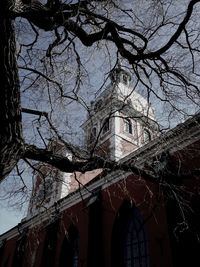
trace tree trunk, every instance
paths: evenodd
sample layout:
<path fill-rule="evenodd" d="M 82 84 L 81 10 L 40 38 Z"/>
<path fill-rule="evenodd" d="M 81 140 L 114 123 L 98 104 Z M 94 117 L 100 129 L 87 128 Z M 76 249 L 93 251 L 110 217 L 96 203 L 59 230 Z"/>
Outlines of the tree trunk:
<path fill-rule="evenodd" d="M 20 88 L 17 65 L 16 58 L 16 50 L 15 35 L 13 23 L 11 19 L 6 16 L 6 8 L 1 6 L 4 6 L 5 0 L 0 6 L 0 30 L 1 34 L 0 41 L 0 181 L 7 175 L 9 174 L 19 160 L 21 156 L 23 144 L 22 135 L 20 97 Z"/>

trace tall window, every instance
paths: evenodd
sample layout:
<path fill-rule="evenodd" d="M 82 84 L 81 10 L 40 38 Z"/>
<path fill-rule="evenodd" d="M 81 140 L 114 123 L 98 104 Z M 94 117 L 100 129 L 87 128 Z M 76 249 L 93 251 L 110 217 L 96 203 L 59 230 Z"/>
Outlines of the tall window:
<path fill-rule="evenodd" d="M 96 137 L 97 133 L 97 128 L 95 127 L 93 127 L 91 133 L 91 135 L 94 137 L 92 138 Z"/>
<path fill-rule="evenodd" d="M 71 225 L 68 230 L 68 232 L 65 238 L 64 239 L 61 251 L 60 262 L 60 267 L 68 266 L 69 267 L 78 267 L 78 263 L 79 247 L 79 236 L 78 231 L 74 225 Z"/>
<path fill-rule="evenodd" d="M 151 136 L 150 132 L 146 129 L 145 128 L 143 133 L 144 139 L 144 143 L 146 143 L 150 141 L 151 141 Z"/>
<path fill-rule="evenodd" d="M 123 81 L 126 86 L 128 83 L 128 79 L 127 75 L 123 74 Z"/>
<path fill-rule="evenodd" d="M 95 142 L 97 135 L 97 130 L 96 126 L 92 128 L 89 138 L 89 143 L 93 144 Z"/>
<path fill-rule="evenodd" d="M 110 127 L 110 122 L 109 118 L 107 118 L 103 121 L 102 128 L 102 134 L 104 134 L 109 131 Z"/>
<path fill-rule="evenodd" d="M 44 248 L 42 256 L 42 262 L 41 266 L 44 266 L 53 267 L 55 263 L 54 264 L 56 253 L 56 246 L 58 239 L 59 220 L 57 220 L 46 226 L 46 231 L 44 243 Z"/>
<path fill-rule="evenodd" d="M 16 242 L 15 253 L 14 252 L 13 262 L 12 266 L 15 267 L 23 266 L 25 258 L 27 245 L 27 233 L 28 229 L 24 229 L 21 235 Z"/>
<path fill-rule="evenodd" d="M 130 134 L 132 134 L 133 133 L 131 120 L 126 118 L 125 120 L 124 118 L 124 131 Z"/>
<path fill-rule="evenodd" d="M 146 234 L 142 217 L 139 211 L 136 207 L 132 207 L 130 202 L 126 201 L 120 209 L 113 228 L 112 239 L 112 267 L 149 267 L 149 258 L 148 251 L 147 247 L 148 243 L 146 236 Z"/>
<path fill-rule="evenodd" d="M 143 227 L 143 223 L 140 215 L 137 209 L 132 209 L 132 214 L 129 219 L 127 227 L 127 232 L 124 241 L 124 266 L 129 267 L 148 267 L 148 261 L 147 246 L 147 242 L 144 229 Z"/>

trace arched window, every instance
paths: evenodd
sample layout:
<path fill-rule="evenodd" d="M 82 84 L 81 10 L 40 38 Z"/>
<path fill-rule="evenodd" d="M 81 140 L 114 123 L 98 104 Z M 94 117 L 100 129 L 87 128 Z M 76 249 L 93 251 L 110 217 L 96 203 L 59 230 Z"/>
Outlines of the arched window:
<path fill-rule="evenodd" d="M 144 129 L 143 135 L 144 139 L 144 143 L 146 143 L 150 141 L 151 141 L 151 133 L 146 129 Z"/>
<path fill-rule="evenodd" d="M 56 246 L 58 239 L 59 220 L 55 220 L 55 221 L 46 226 L 46 230 L 44 244 L 44 249 L 42 255 L 42 262 L 41 266 L 44 266 L 53 267 L 55 263 L 56 250 Z"/>
<path fill-rule="evenodd" d="M 148 265 L 147 243 L 145 232 L 143 226 L 143 222 L 138 210 L 135 208 L 136 209 L 132 209 L 132 214 L 130 214 L 130 217 L 128 222 L 127 223 L 127 230 L 124 241 L 124 266 L 129 267 L 133 267 L 131 266 L 138 267 L 147 267 Z"/>
<path fill-rule="evenodd" d="M 96 137 L 97 133 L 97 128 L 95 127 L 93 127 L 91 133 L 91 137 L 94 138 Z"/>
<path fill-rule="evenodd" d="M 23 230 L 22 234 L 21 234 L 16 242 L 15 253 L 14 252 L 13 262 L 12 266 L 15 267 L 23 266 L 25 257 L 24 257 L 26 252 L 27 244 L 27 233 L 28 229 L 27 228 Z"/>
<path fill-rule="evenodd" d="M 122 206 L 117 217 L 113 228 L 112 239 L 112 267 L 149 267 L 149 259 L 147 246 L 148 244 L 146 234 L 142 217 L 139 211 L 136 207 L 131 207 L 130 203 L 127 200 Z"/>
<path fill-rule="evenodd" d="M 133 106 L 132 103 L 131 99 L 129 97 L 127 100 L 127 105 L 132 107 Z"/>
<path fill-rule="evenodd" d="M 61 250 L 60 263 L 60 267 L 68 266 L 69 267 L 78 267 L 79 246 L 79 236 L 78 231 L 74 225 L 71 225 L 64 239 Z"/>
<path fill-rule="evenodd" d="M 97 128 L 95 127 L 93 127 L 90 133 L 89 140 L 88 140 L 90 144 L 93 144 L 95 142 L 97 134 Z"/>
<path fill-rule="evenodd" d="M 102 134 L 104 134 L 109 131 L 110 127 L 110 122 L 109 118 L 107 118 L 103 121 L 102 128 Z"/>
<path fill-rule="evenodd" d="M 132 134 L 133 133 L 131 120 L 127 118 L 125 118 L 124 121 L 124 131 L 130 134 Z"/>
<path fill-rule="evenodd" d="M 128 76 L 125 74 L 123 74 L 123 81 L 126 86 L 128 83 Z"/>

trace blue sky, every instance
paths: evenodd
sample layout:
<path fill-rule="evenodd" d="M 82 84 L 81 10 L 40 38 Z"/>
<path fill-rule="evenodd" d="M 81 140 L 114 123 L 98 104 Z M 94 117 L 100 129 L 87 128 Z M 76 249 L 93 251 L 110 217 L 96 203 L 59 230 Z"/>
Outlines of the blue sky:
<path fill-rule="evenodd" d="M 15 176 L 13 172 L 0 183 L 0 234 L 1 234 L 7 231 L 17 225 L 26 215 L 29 202 L 29 200 L 28 196 L 29 196 L 31 192 L 31 187 L 30 176 L 26 171 L 28 170 L 24 171 L 24 180 L 26 183 L 30 188 L 29 190 L 25 191 L 22 190 L 22 185 L 19 178 Z"/>
<path fill-rule="evenodd" d="M 1 234 L 7 231 L 19 223 L 24 216 L 24 212 L 22 211 L 7 209 L 3 207 L 0 204 L 0 234 Z"/>

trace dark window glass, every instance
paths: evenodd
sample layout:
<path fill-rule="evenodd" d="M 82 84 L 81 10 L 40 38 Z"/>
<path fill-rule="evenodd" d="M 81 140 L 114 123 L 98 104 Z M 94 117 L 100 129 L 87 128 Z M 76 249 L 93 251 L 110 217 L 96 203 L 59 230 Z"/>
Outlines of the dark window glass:
<path fill-rule="evenodd" d="M 128 84 L 128 79 L 127 75 L 123 75 L 123 80 L 124 84 L 128 85 L 126 84 Z"/>
<path fill-rule="evenodd" d="M 93 138 L 96 137 L 97 133 L 97 131 L 96 127 L 93 127 L 92 132 L 91 130 L 91 135 Z"/>
<path fill-rule="evenodd" d="M 74 227 L 76 226 L 71 225 L 65 238 L 64 239 L 61 251 L 60 262 L 60 267 L 68 266 L 71 267 L 78 267 L 78 263 L 79 247 L 79 235 L 77 229 Z"/>
<path fill-rule="evenodd" d="M 146 143 L 150 141 L 151 141 L 151 136 L 150 132 L 146 129 L 144 129 L 144 143 Z"/>
<path fill-rule="evenodd" d="M 132 134 L 133 130 L 132 132 L 132 124 L 130 119 L 124 119 L 124 131 L 128 133 Z"/>
<path fill-rule="evenodd" d="M 95 127 L 93 127 L 90 134 L 89 139 L 90 140 L 88 140 L 90 144 L 94 144 L 96 140 L 97 134 L 97 128 Z"/>
<path fill-rule="evenodd" d="M 147 246 L 147 242 L 142 219 L 137 209 L 133 209 L 132 211 L 132 215 L 129 220 L 127 226 L 127 230 L 124 241 L 124 266 L 129 267 L 148 267 L 148 259 Z"/>
<path fill-rule="evenodd" d="M 22 236 L 20 236 L 16 243 L 16 245 L 13 261 L 13 265 L 11 266 L 16 267 L 23 266 L 24 261 L 24 257 L 26 250 L 27 243 L 26 242 L 27 239 L 26 230 L 22 233 Z"/>
<path fill-rule="evenodd" d="M 41 266 L 44 266 L 53 267 L 55 263 L 56 249 L 58 233 L 59 225 L 59 220 L 57 220 L 46 226 L 46 231 L 44 243 L 44 248 L 42 256 L 42 262 Z"/>
<path fill-rule="evenodd" d="M 139 211 L 136 207 L 132 207 L 129 201 L 125 201 L 119 211 L 115 222 L 113 227 L 112 240 L 112 267 L 149 267 L 148 240 L 147 242 L 146 232 L 144 228 L 144 222 L 142 217 Z"/>
<path fill-rule="evenodd" d="M 101 108 L 103 104 L 103 100 L 101 99 L 97 101 L 94 107 L 94 110 L 97 111 L 100 109 L 101 109 Z"/>
<path fill-rule="evenodd" d="M 110 125 L 109 118 L 107 118 L 103 121 L 102 130 L 103 135 L 104 134 L 109 131 Z"/>

